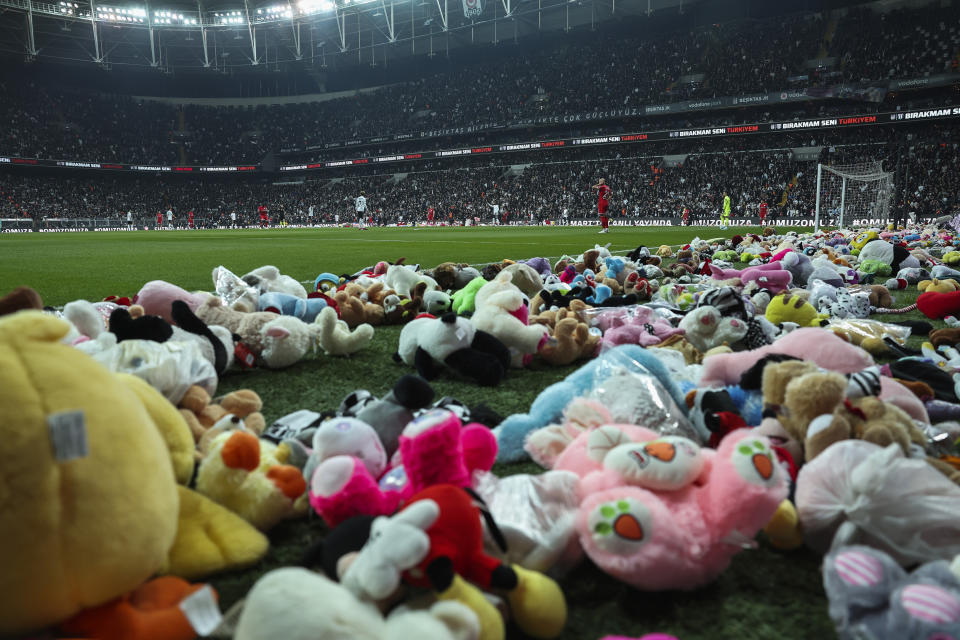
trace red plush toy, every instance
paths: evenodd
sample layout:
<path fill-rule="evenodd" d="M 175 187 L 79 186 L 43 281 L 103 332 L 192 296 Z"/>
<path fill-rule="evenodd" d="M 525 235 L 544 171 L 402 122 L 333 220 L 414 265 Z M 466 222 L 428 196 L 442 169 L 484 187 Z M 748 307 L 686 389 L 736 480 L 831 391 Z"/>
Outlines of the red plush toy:
<path fill-rule="evenodd" d="M 506 546 L 490 515 L 479 508 L 466 490 L 452 485 L 435 485 L 416 494 L 408 501 L 403 510 L 420 501 L 431 500 L 439 506 L 439 517 L 426 531 L 430 544 L 430 550 L 424 559 L 415 567 L 404 573 L 404 581 L 411 585 L 432 588 L 441 594 L 455 592 L 450 597 L 464 601 L 483 618 L 482 607 L 471 606 L 469 594 L 454 579 L 459 576 L 485 590 L 497 589 L 506 592 L 513 619 L 523 632 L 534 638 L 554 638 L 562 632 L 566 619 L 566 604 L 562 593 L 555 582 L 543 574 L 516 566 L 508 566 L 484 552 L 481 516 L 486 518 L 490 529 L 502 548 Z"/>
<path fill-rule="evenodd" d="M 927 292 L 921 293 L 917 300 L 917 308 L 928 317 L 932 319 L 941 319 L 951 315 L 955 316 L 960 315 L 960 290 L 947 293 L 933 292 Z"/>

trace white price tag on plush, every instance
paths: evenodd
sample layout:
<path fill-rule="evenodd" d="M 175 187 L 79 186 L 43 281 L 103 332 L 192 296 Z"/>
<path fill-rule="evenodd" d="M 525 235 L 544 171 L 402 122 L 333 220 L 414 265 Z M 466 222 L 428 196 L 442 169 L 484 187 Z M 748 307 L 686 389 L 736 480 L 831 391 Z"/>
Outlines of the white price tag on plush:
<path fill-rule="evenodd" d="M 206 585 L 180 602 L 180 608 L 193 628 L 199 636 L 208 636 L 219 626 L 222 620 L 222 616 L 210 586 Z"/>
<path fill-rule="evenodd" d="M 67 411 L 48 415 L 47 420 L 55 457 L 58 462 L 63 462 L 88 456 L 88 444 L 83 411 Z"/>

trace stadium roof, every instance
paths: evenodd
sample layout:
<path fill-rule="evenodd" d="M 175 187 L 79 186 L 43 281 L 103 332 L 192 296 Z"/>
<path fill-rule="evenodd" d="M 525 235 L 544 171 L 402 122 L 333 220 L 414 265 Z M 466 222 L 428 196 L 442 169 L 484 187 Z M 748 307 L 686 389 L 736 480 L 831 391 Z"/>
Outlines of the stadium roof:
<path fill-rule="evenodd" d="M 194 0 L 0 0 L 0 52 L 22 55 L 29 61 L 35 59 L 96 63 L 104 67 L 151 67 L 167 71 L 191 68 L 227 71 L 265 67 L 280 70 L 290 64 L 325 67 L 329 57 L 349 55 L 356 63 L 376 65 L 385 60 L 413 54 L 429 54 L 473 44 L 512 41 L 541 32 L 593 27 L 602 22 L 670 10 L 681 11 L 700 0 Z"/>

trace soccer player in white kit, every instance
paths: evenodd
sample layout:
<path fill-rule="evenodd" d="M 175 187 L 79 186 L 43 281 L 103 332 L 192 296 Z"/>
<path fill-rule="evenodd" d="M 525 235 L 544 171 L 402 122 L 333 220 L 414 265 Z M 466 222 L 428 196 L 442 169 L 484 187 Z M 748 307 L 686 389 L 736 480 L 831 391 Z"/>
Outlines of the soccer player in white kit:
<path fill-rule="evenodd" d="M 126 218 L 127 226 L 129 230 L 133 230 L 133 216 L 132 211 L 128 211 L 126 214 Z"/>
<path fill-rule="evenodd" d="M 308 208 L 308 225 L 311 227 L 315 226 L 314 225 L 314 207 L 315 206 L 311 205 Z"/>
<path fill-rule="evenodd" d="M 168 209 L 166 213 L 167 225 L 168 228 L 171 229 L 173 228 L 173 214 L 172 209 Z"/>
<path fill-rule="evenodd" d="M 367 230 L 366 217 L 367 202 L 365 196 L 365 192 L 361 191 L 361 194 L 356 198 L 355 205 L 356 213 L 359 225 L 361 230 Z"/>

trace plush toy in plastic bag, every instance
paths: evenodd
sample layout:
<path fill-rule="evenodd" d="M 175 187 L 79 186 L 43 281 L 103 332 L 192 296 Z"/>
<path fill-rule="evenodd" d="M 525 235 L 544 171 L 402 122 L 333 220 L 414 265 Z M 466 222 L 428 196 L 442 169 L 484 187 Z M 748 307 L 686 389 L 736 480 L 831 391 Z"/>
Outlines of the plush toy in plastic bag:
<path fill-rule="evenodd" d="M 835 443 L 801 469 L 797 479 L 796 502 L 807 545 L 824 554 L 832 546 L 863 544 L 884 550 L 902 565 L 952 558 L 960 552 L 960 489 L 923 458 L 905 458 L 900 447 L 894 444 L 884 448 L 858 439 Z"/>
<path fill-rule="evenodd" d="M 622 357 L 607 359 L 599 363 L 594 372 L 595 382 L 587 397 L 603 404 L 610 413 L 614 422 L 643 426 L 663 435 L 683 436 L 701 444 L 709 438 L 709 434 L 698 431 L 679 408 L 659 380 L 636 363 L 624 362 Z"/>
<path fill-rule="evenodd" d="M 239 277 L 223 266 L 218 266 L 213 271 L 212 275 L 216 293 L 223 299 L 225 305 L 242 312 L 252 312 L 258 310 L 259 290 L 249 285 Z"/>
<path fill-rule="evenodd" d="M 503 554 L 489 531 L 485 531 L 485 547 L 487 552 L 510 564 L 514 564 L 558 577 L 576 565 L 582 557 L 582 551 L 575 530 L 575 520 L 579 502 L 577 494 L 579 479 L 575 473 L 564 471 L 549 471 L 539 475 L 519 474 L 500 478 L 489 472 L 476 472 L 473 479 L 474 489 L 485 502 L 507 543 L 507 551 Z"/>
<path fill-rule="evenodd" d="M 105 331 L 98 339 L 81 343 L 77 348 L 85 352 L 112 372 L 132 374 L 144 380 L 176 406 L 192 385 L 200 385 L 211 397 L 216 393 L 218 378 L 213 364 L 205 358 L 196 343 L 171 341 L 160 343 L 147 340 L 128 340 L 118 343 L 114 334 Z"/>

